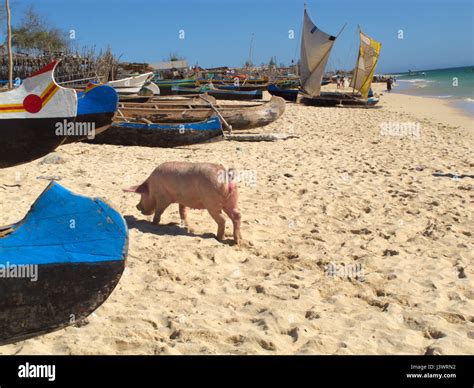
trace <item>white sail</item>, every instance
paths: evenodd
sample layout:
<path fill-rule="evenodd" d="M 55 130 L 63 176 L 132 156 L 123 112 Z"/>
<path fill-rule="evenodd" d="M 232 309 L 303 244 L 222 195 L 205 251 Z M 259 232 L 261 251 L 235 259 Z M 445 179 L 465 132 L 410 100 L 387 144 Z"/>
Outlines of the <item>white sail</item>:
<path fill-rule="evenodd" d="M 321 84 L 325 68 L 333 45 L 336 38 L 318 29 L 311 20 L 305 8 L 304 15 L 304 19 L 302 36 L 301 41 L 300 66 L 300 74 L 302 87 L 305 92 L 312 96 L 320 96 Z"/>
<path fill-rule="evenodd" d="M 381 47 L 381 43 L 377 42 L 360 31 L 360 43 L 359 54 L 351 83 L 351 87 L 352 87 L 360 92 L 363 98 L 367 98 L 372 81 L 375 69 L 378 59 Z"/>

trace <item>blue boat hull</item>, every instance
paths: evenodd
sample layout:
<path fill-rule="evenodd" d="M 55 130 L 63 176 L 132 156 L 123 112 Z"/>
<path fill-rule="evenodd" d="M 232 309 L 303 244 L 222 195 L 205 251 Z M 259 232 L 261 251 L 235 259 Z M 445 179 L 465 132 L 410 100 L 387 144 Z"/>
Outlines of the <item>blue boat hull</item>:
<path fill-rule="evenodd" d="M 246 100 L 261 99 L 263 98 L 263 94 L 261 90 L 244 91 L 228 90 L 219 89 L 197 88 L 186 88 L 177 86 L 172 88 L 173 93 L 177 95 L 188 94 L 201 94 L 206 93 L 212 96 L 217 99 L 222 100 Z"/>
<path fill-rule="evenodd" d="M 111 293 L 117 284 L 124 269 L 128 248 L 128 231 L 125 222 L 117 212 L 100 199 L 92 199 L 76 195 L 55 183 L 51 183 L 35 203 L 23 221 L 10 227 L 0 228 L 0 321 L 0 345 L 22 340 L 53 331 L 81 321 L 101 305 Z"/>
<path fill-rule="evenodd" d="M 119 99 L 119 95 L 113 87 L 106 85 L 95 85 L 78 94 L 78 107 L 77 116 L 75 122 L 75 128 L 78 129 L 78 132 L 66 138 L 65 144 L 80 141 L 86 138 L 92 138 L 108 129 L 112 123 L 113 119 L 118 108 Z M 82 128 L 87 129 L 87 136 L 83 135 L 84 131 L 79 130 Z"/>
<path fill-rule="evenodd" d="M 209 119 L 201 122 L 177 124 L 146 124 L 134 122 L 115 122 L 109 130 L 100 135 L 94 140 L 89 142 L 99 144 L 109 144 L 131 146 L 162 147 L 168 148 L 173 147 L 190 145 L 200 143 L 222 136 L 222 125 L 218 117 L 214 116 Z"/>
<path fill-rule="evenodd" d="M 296 89 L 284 89 L 279 87 L 275 85 L 269 85 L 268 88 L 269 93 L 276 96 L 284 98 L 287 101 L 296 102 L 297 100 L 298 95 L 299 91 Z"/>

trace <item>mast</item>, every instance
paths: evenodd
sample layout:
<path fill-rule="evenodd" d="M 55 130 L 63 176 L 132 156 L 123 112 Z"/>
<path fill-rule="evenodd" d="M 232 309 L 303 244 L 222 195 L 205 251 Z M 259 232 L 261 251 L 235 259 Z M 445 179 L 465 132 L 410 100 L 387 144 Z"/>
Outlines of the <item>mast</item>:
<path fill-rule="evenodd" d="M 253 66 L 252 59 L 253 44 L 254 38 L 254 33 L 252 33 L 251 38 L 249 53 L 249 64 L 252 64 Z"/>
<path fill-rule="evenodd" d="M 8 84 L 10 89 L 14 88 L 13 87 L 13 57 L 12 53 L 11 34 L 11 15 L 9 3 L 9 0 L 6 0 L 7 22 L 8 39 L 8 44 L 9 66 L 9 82 Z"/>
<path fill-rule="evenodd" d="M 357 77 L 359 65 L 360 55 L 360 43 L 359 45 L 358 56 L 356 62 L 356 68 L 353 77 L 353 95 L 355 95 L 355 85 Z M 361 32 L 360 25 L 358 25 L 359 38 Z"/>

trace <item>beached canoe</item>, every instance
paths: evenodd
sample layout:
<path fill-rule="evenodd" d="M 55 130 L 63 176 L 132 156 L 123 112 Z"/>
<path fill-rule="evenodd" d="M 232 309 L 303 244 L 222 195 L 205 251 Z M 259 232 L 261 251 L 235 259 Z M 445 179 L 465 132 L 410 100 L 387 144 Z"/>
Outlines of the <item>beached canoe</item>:
<path fill-rule="evenodd" d="M 324 107 L 340 107 L 363 108 L 373 108 L 379 101 L 379 99 L 374 97 L 369 97 L 368 99 L 364 99 L 359 96 L 345 93 L 331 92 L 322 92 L 320 96 L 310 97 L 303 97 L 300 101 L 305 105 Z"/>
<path fill-rule="evenodd" d="M 93 141 L 86 141 L 96 144 L 107 144 L 131 146 L 162 147 L 168 148 L 173 147 L 190 145 L 205 142 L 223 135 L 222 126 L 218 116 L 213 116 L 205 121 L 193 123 L 173 124 L 163 124 L 126 121 L 125 119 L 119 119 L 112 125 L 110 129 L 98 136 Z"/>
<path fill-rule="evenodd" d="M 51 183 L 34 204 L 24 219 L 18 223 L 8 227 L 0 228 L 0 314 L 0 345 L 11 343 L 47 333 L 80 322 L 101 305 L 112 292 L 119 281 L 123 271 L 128 250 L 128 231 L 125 221 L 114 209 L 100 199 L 92 199 L 74 194 L 56 183 Z"/>
<path fill-rule="evenodd" d="M 259 90 L 263 91 L 267 90 L 268 84 L 261 84 L 256 85 L 248 84 L 240 84 L 238 85 L 215 85 L 217 89 L 225 90 L 246 91 L 250 91 Z"/>
<path fill-rule="evenodd" d="M 108 85 L 116 89 L 119 94 L 128 95 L 132 94 L 136 94 L 140 91 L 147 81 L 149 81 L 153 76 L 153 72 L 146 73 L 117 80 L 108 82 L 107 86 Z"/>
<path fill-rule="evenodd" d="M 66 136 L 62 133 L 57 134 L 57 130 L 74 122 L 77 112 L 77 96 L 75 90 L 60 87 L 55 81 L 53 75 L 58 62 L 54 62 L 25 80 L 18 88 L 0 93 L 0 169 L 26 163 L 46 155 L 51 152 L 63 142 Z"/>
<path fill-rule="evenodd" d="M 161 105 L 159 102 L 140 105 L 138 104 L 122 104 L 117 116 L 117 120 L 122 116 L 130 117 L 136 119 L 145 119 L 151 122 L 170 123 L 184 123 L 195 122 L 205 120 L 214 114 L 214 110 L 201 104 L 197 105 L 189 105 L 191 104 L 180 105 L 176 102 L 173 106 L 167 105 Z M 261 127 L 265 126 L 274 122 L 284 113 L 286 105 L 284 100 L 279 97 L 273 96 L 270 101 L 256 104 L 240 105 L 221 105 L 213 103 L 227 122 L 232 126 L 234 130 L 244 130 Z"/>
<path fill-rule="evenodd" d="M 93 138 L 97 135 L 108 129 L 112 123 L 114 117 L 118 107 L 118 95 L 115 89 L 107 85 L 100 85 L 90 84 L 84 91 L 78 93 L 78 101 L 77 116 L 73 126 L 71 124 L 71 129 L 67 129 L 67 137 L 63 144 L 71 143 L 80 141 L 86 138 Z"/>
<path fill-rule="evenodd" d="M 297 89 L 287 89 L 281 88 L 276 85 L 269 85 L 268 88 L 268 92 L 273 95 L 281 97 L 287 101 L 296 102 L 298 97 L 299 90 Z"/>
<path fill-rule="evenodd" d="M 195 96 L 187 98 L 179 96 L 173 96 L 170 98 L 164 97 L 154 98 L 147 102 L 142 103 L 124 102 L 119 102 L 119 109 L 141 108 L 154 109 L 159 109 L 162 107 L 189 107 L 204 106 L 208 106 L 210 101 L 213 105 L 217 103 L 216 99 L 211 96 L 205 94 L 200 96 L 204 97 Z"/>
<path fill-rule="evenodd" d="M 160 89 L 160 95 L 164 95 L 164 96 L 173 94 L 172 87 L 179 86 L 193 88 L 196 86 L 196 78 L 176 79 L 172 79 L 160 80 L 155 77 L 153 81 Z"/>
<path fill-rule="evenodd" d="M 262 99 L 263 95 L 261 90 L 241 91 L 232 90 L 212 89 L 208 87 L 188 88 L 178 86 L 172 87 L 172 88 L 173 93 L 177 95 L 184 94 L 198 94 L 207 93 L 215 98 L 219 100 L 245 100 Z"/>

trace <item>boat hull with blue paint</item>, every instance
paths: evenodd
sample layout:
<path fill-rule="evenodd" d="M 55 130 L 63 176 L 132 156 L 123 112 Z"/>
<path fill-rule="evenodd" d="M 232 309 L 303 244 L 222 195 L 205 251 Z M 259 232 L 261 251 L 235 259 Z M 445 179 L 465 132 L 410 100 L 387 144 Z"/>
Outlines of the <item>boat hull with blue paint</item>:
<path fill-rule="evenodd" d="M 217 89 L 213 89 L 208 87 L 188 88 L 177 86 L 172 87 L 173 94 L 178 95 L 186 95 L 201 94 L 206 93 L 211 96 L 219 100 L 247 100 L 262 99 L 263 95 L 261 90 L 243 91 L 229 90 Z"/>
<path fill-rule="evenodd" d="M 79 322 L 88 316 L 104 302 L 115 288 L 123 272 L 128 249 L 128 231 L 125 221 L 113 208 L 100 199 L 92 199 L 74 194 L 53 181 L 38 199 L 22 221 L 12 226 L 0 228 L 0 311 L 0 345 L 11 343 L 54 331 Z"/>
<path fill-rule="evenodd" d="M 67 137 L 64 143 L 71 143 L 80 141 L 86 138 L 93 138 L 109 128 L 117 111 L 119 102 L 119 96 L 117 92 L 113 87 L 106 85 L 101 85 L 89 84 L 87 88 L 83 91 L 78 93 L 78 102 L 77 115 L 74 126 L 75 132 Z"/>
<path fill-rule="evenodd" d="M 222 126 L 221 122 L 217 116 L 213 116 L 206 120 L 199 122 L 175 124 L 171 123 L 167 124 L 133 122 L 120 120 L 113 123 L 110 129 L 100 135 L 96 139 L 87 142 L 98 144 L 107 144 L 131 146 L 160 147 L 166 147 L 164 148 L 190 145 L 205 142 L 222 136 Z"/>
<path fill-rule="evenodd" d="M 296 102 L 298 97 L 299 90 L 295 89 L 287 89 L 281 88 L 276 85 L 269 85 L 268 88 L 268 92 L 272 95 L 276 96 L 281 97 L 287 101 L 294 102 Z"/>

